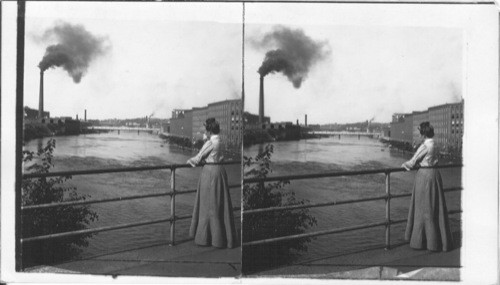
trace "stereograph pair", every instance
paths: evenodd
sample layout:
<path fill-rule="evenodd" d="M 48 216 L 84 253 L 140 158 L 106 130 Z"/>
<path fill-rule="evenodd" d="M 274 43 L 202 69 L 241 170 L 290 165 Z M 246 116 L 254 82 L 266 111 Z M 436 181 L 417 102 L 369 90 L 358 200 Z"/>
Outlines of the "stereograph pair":
<path fill-rule="evenodd" d="M 171 277 L 221 278 L 216 282 L 245 282 L 253 278 L 265 278 L 326 279 L 336 282 L 359 280 L 384 280 L 457 281 L 489 284 L 497 278 L 498 257 L 491 249 L 498 248 L 498 10 L 493 2 L 406 3 L 290 2 L 135 2 L 22 1 L 2 3 L 2 83 L 2 280 L 9 282 L 38 282 L 39 275 L 53 282 L 91 278 L 105 282 L 136 277 L 135 282 Z"/>

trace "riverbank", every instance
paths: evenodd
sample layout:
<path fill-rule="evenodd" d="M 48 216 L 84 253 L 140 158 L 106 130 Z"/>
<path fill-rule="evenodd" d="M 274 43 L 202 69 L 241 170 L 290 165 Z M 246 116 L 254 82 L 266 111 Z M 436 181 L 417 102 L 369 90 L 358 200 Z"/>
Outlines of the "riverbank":
<path fill-rule="evenodd" d="M 24 131 L 23 140 L 26 142 L 35 139 L 47 137 L 64 136 L 78 135 L 83 134 L 102 133 L 109 132 L 105 130 L 92 129 L 87 126 L 82 126 L 78 120 L 73 123 L 58 124 L 52 123 L 47 124 L 35 122 L 29 122 L 24 124 Z"/>
<path fill-rule="evenodd" d="M 202 140 L 198 140 L 193 143 L 190 139 L 182 137 L 170 136 L 164 133 L 159 133 L 159 137 L 168 143 L 176 146 L 184 150 L 189 151 L 193 153 L 197 153 L 203 146 L 204 142 Z M 225 147 L 223 154 L 224 158 L 231 160 L 241 160 L 241 149 L 234 147 Z"/>
<path fill-rule="evenodd" d="M 244 147 L 260 144 L 267 143 L 285 141 L 296 141 L 304 139 L 317 139 L 330 137 L 328 135 L 318 134 L 314 134 L 306 132 L 298 131 L 300 132 L 288 132 L 284 129 L 250 129 L 244 131 L 243 142 Z"/>
<path fill-rule="evenodd" d="M 390 148 L 409 155 L 413 155 L 418 148 L 419 144 L 414 146 L 408 142 L 396 141 L 386 137 L 382 137 L 378 140 L 385 144 L 389 145 Z M 441 151 L 439 154 L 439 158 L 454 162 L 461 163 L 462 159 L 462 155 L 461 152 L 455 151 Z"/>

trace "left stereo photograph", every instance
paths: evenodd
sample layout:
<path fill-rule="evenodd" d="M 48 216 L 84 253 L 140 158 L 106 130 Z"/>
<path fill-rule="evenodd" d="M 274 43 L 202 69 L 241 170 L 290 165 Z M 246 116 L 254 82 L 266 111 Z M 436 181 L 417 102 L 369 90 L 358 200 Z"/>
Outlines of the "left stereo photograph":
<path fill-rule="evenodd" d="M 24 62 L 17 62 L 17 80 L 24 80 L 23 87 L 17 91 L 17 103 L 22 105 L 23 116 L 18 116 L 18 145 L 22 141 L 18 157 L 19 180 L 16 189 L 17 202 L 12 201 L 16 226 L 16 271 L 27 273 L 75 273 L 99 275 L 193 277 L 237 277 L 241 275 L 241 220 L 242 84 L 243 3 L 64 2 L 43 2 L 9 3 L 24 14 L 16 20 L 24 26 L 23 47 L 18 45 L 17 53 L 23 53 Z"/>

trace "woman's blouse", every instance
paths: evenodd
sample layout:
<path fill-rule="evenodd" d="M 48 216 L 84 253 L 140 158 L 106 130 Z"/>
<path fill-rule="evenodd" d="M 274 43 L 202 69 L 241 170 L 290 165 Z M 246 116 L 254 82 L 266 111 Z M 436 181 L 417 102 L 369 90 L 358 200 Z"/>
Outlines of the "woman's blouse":
<path fill-rule="evenodd" d="M 198 164 L 199 164 L 204 158 L 207 163 L 214 163 L 221 162 L 222 160 L 222 155 L 221 144 L 219 135 L 212 135 L 209 140 L 207 140 L 201 149 L 195 157 L 191 158 L 192 162 L 197 165 Z"/>
<path fill-rule="evenodd" d="M 413 168 L 416 164 L 420 164 L 420 166 L 435 166 L 438 162 L 438 156 L 437 149 L 435 146 L 434 140 L 431 138 L 426 138 L 417 150 L 412 158 L 408 161 L 403 164 L 409 168 Z"/>

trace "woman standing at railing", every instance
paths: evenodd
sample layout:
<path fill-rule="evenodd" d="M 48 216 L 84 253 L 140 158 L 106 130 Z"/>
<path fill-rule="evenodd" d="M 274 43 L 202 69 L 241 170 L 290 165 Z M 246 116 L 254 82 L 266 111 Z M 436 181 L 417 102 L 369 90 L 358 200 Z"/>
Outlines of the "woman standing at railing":
<path fill-rule="evenodd" d="M 417 249 L 427 249 L 433 251 L 450 251 L 453 247 L 453 241 L 450 228 L 441 175 L 438 169 L 430 168 L 420 168 L 417 172 L 415 179 L 410 205 L 407 225 L 405 235 L 405 239 L 410 241 L 410 247 Z M 438 162 L 438 150 L 433 139 L 434 134 L 434 130 L 429 122 L 422 122 L 418 128 L 422 137 L 424 140 L 411 159 L 401 165 L 408 171 L 414 168 L 435 166 Z"/>
<path fill-rule="evenodd" d="M 195 199 L 192 220 L 189 234 L 194 240 L 196 244 L 204 246 L 212 246 L 220 248 L 232 248 L 235 246 L 237 237 L 235 228 L 233 212 L 226 171 L 222 165 L 207 165 L 203 166 L 199 181 Z M 186 161 L 194 167 L 205 161 L 208 163 L 217 163 L 222 161 L 222 154 L 221 143 L 219 135 L 220 130 L 219 123 L 213 118 L 208 118 L 205 124 L 207 140 L 197 155 Z"/>

